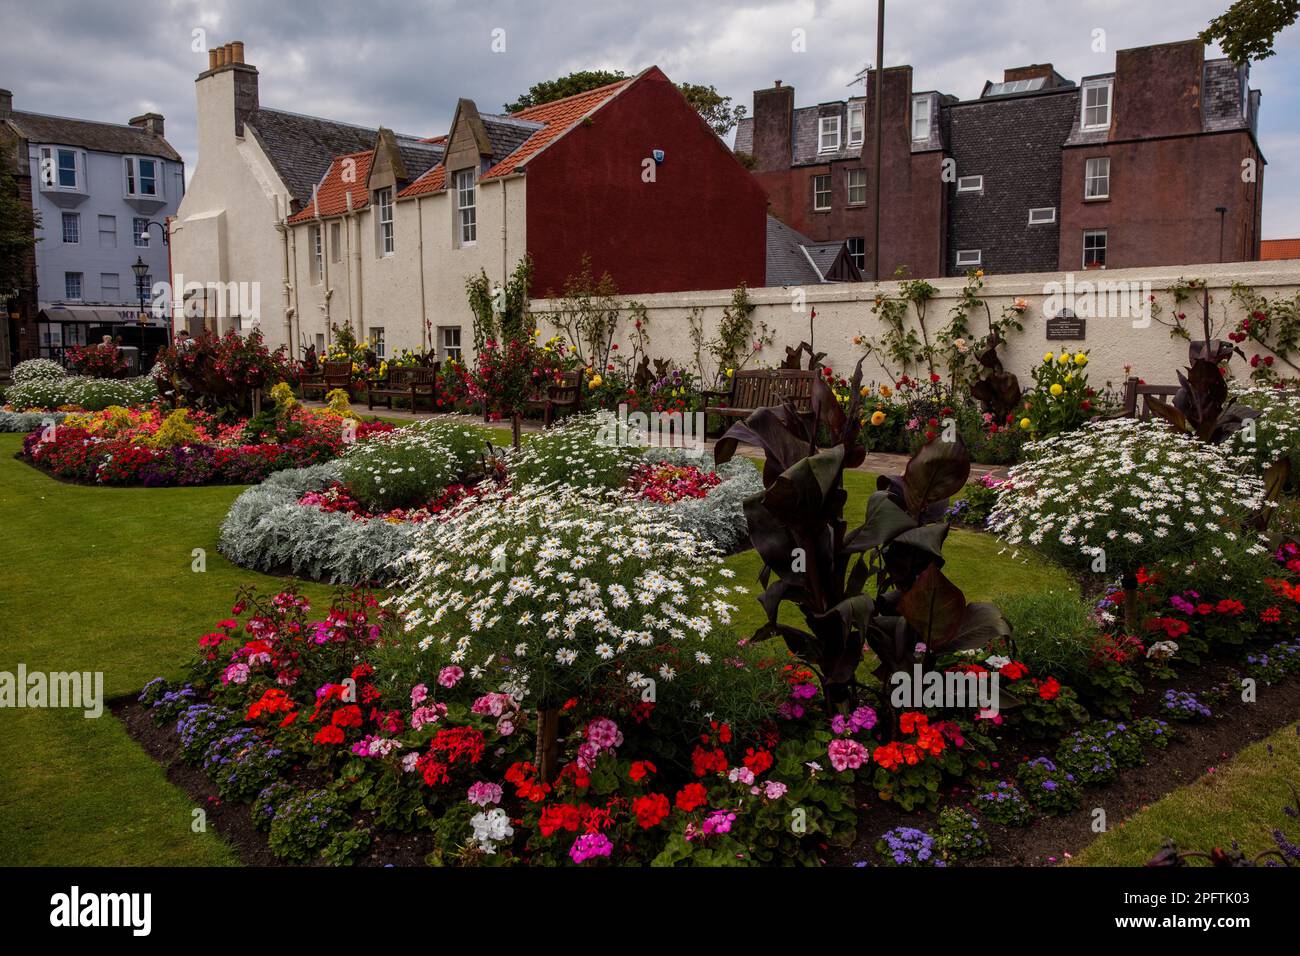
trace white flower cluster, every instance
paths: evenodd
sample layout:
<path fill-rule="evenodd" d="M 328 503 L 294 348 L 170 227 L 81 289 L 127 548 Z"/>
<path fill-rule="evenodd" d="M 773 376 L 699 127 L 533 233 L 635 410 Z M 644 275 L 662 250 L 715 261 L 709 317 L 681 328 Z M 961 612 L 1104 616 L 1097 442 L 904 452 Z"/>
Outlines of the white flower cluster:
<path fill-rule="evenodd" d="M 439 493 L 448 486 L 462 480 L 475 469 L 488 446 L 488 433 L 482 429 L 456 422 L 442 421 L 424 421 L 351 445 L 340 460 L 343 480 L 353 494 L 367 503 L 387 507 L 417 504 Z"/>
<path fill-rule="evenodd" d="M 615 488 L 623 485 L 641 450 L 636 441 L 636 433 L 610 411 L 570 416 L 557 425 L 529 439 L 509 460 L 510 478 L 517 488 L 528 485 L 568 484 L 576 487 Z"/>
<path fill-rule="evenodd" d="M 1284 458 L 1292 460 L 1293 466 L 1300 466 L 1300 390 L 1257 385 L 1238 392 L 1233 396 L 1232 402 L 1250 407 L 1260 412 L 1258 418 L 1230 436 L 1226 444 L 1234 453 L 1250 460 L 1261 473 Z"/>
<path fill-rule="evenodd" d="M 401 611 L 410 640 L 404 651 L 420 656 L 419 669 L 425 672 L 450 664 L 464 667 L 476 692 L 497 688 L 520 701 L 565 699 L 597 683 L 615 682 L 642 695 L 651 687 L 650 673 L 669 683 L 684 669 L 709 665 L 708 641 L 718 624 L 730 624 L 735 607 L 726 600 L 739 589 L 716 581 L 731 575 L 715 549 L 654 512 L 654 506 L 633 502 L 617 491 L 529 488 L 491 494 L 422 529 L 406 564 L 411 569 L 402 589 L 391 601 Z"/>
<path fill-rule="evenodd" d="M 1031 546 L 1065 564 L 1112 572 L 1134 570 L 1142 563 L 1196 544 L 1237 541 L 1241 519 L 1263 505 L 1263 484 L 1259 478 L 1243 474 L 1244 462 L 1225 450 L 1182 435 L 1163 422 L 1117 419 L 1087 424 L 1080 430 L 1026 446 L 1029 460 L 1011 469 L 987 525 L 1010 544 Z"/>
<path fill-rule="evenodd" d="M 49 359 L 41 358 L 23 360 L 12 367 L 11 377 L 14 384 L 21 385 L 34 381 L 64 378 L 68 374 L 59 363 Z"/>

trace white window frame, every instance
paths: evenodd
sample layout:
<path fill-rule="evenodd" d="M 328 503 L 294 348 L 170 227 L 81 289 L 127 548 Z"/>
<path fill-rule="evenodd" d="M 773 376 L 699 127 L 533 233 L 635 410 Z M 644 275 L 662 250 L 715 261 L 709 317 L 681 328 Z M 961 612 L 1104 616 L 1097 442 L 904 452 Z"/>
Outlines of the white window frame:
<path fill-rule="evenodd" d="M 438 349 L 440 359 L 444 361 L 451 360 L 460 361 L 463 352 L 462 347 L 462 326 L 438 326 Z M 454 343 L 450 341 L 452 337 L 449 333 L 454 333 Z"/>
<path fill-rule="evenodd" d="M 841 119 L 839 115 L 821 116 L 818 121 L 818 153 L 833 152 L 840 150 L 841 140 Z M 833 142 L 827 138 L 833 134 Z"/>
<path fill-rule="evenodd" d="M 323 233 L 323 227 L 319 225 L 313 225 L 309 227 L 312 252 L 312 272 L 311 279 L 313 284 L 319 284 L 323 282 L 324 268 Z"/>
<path fill-rule="evenodd" d="M 137 248 L 149 248 L 150 244 L 150 239 L 148 223 L 149 219 L 146 217 L 132 217 L 133 242 L 133 246 Z"/>
<path fill-rule="evenodd" d="M 81 218 L 79 213 L 75 212 L 63 211 L 61 215 L 61 236 L 63 244 L 80 244 L 81 238 Z M 69 238 L 70 232 L 69 227 L 70 223 L 72 227 L 71 232 L 72 238 Z"/>
<path fill-rule="evenodd" d="M 1084 197 L 1085 201 L 1110 199 L 1110 157 L 1104 156 L 1085 159 L 1085 184 Z M 1104 191 L 1093 193 L 1093 184 L 1105 181 Z M 1097 169 L 1102 171 L 1094 172 L 1094 164 L 1104 164 L 1104 168 L 1098 165 Z"/>
<path fill-rule="evenodd" d="M 867 178 L 865 169 L 851 169 L 846 171 L 846 203 L 851 206 L 865 205 L 867 201 Z M 861 180 L 860 184 L 854 185 L 854 179 L 855 175 L 859 176 Z M 860 191 L 861 198 L 854 200 L 855 189 Z"/>
<path fill-rule="evenodd" d="M 127 198 L 151 200 L 164 200 L 163 177 L 163 161 L 154 157 L 142 156 L 128 156 L 123 158 L 124 168 L 124 194 Z M 153 192 L 144 191 L 145 178 L 143 171 L 143 164 L 148 164 L 152 170 L 151 181 L 153 185 Z"/>
<path fill-rule="evenodd" d="M 847 145 L 852 146 L 863 145 L 865 137 L 865 102 L 849 104 L 847 111 L 848 116 L 847 129 Z M 858 121 L 855 130 L 855 116 Z"/>
<path fill-rule="evenodd" d="M 1056 222 L 1057 212 L 1056 207 L 1038 207 L 1029 209 L 1028 218 L 1028 225 L 1036 225 L 1051 224 Z M 1035 215 L 1044 213 L 1049 214 L 1045 217 Z"/>
<path fill-rule="evenodd" d="M 957 193 L 974 193 L 983 194 L 984 188 L 983 174 L 977 175 L 959 176 L 957 180 Z"/>
<path fill-rule="evenodd" d="M 42 146 L 39 153 L 41 167 L 39 179 L 42 191 L 84 192 L 85 168 L 84 153 L 79 150 L 54 146 Z M 61 171 L 60 160 L 65 154 L 73 158 L 72 170 L 74 181 L 73 185 L 64 185 L 61 181 Z M 52 173 L 52 180 L 47 182 L 44 175 L 47 164 Z"/>
<path fill-rule="evenodd" d="M 830 173 L 814 175 L 812 179 L 813 195 L 813 211 L 829 211 L 832 207 L 833 181 Z M 825 205 L 819 205 L 819 197 L 825 194 Z M 825 182 L 825 190 L 818 189 L 821 181 Z"/>
<path fill-rule="evenodd" d="M 386 341 L 385 328 L 380 326 L 371 326 L 367 331 L 369 347 L 375 352 L 376 357 L 382 360 L 386 358 Z"/>
<path fill-rule="evenodd" d="M 851 259 L 861 272 L 865 267 L 865 252 L 866 250 L 865 237 L 848 237 L 845 241 Z M 853 246 L 855 242 L 860 245 L 860 251 L 854 253 Z"/>
<path fill-rule="evenodd" d="M 982 250 L 976 249 L 967 249 L 956 251 L 956 267 L 979 267 L 982 263 Z"/>
<path fill-rule="evenodd" d="M 912 101 L 912 125 L 911 136 L 912 142 L 919 142 L 928 141 L 930 137 L 931 111 L 930 96 L 913 96 Z"/>
<path fill-rule="evenodd" d="M 64 272 L 65 280 L 64 298 L 69 301 L 84 301 L 84 273 L 77 271 Z M 75 295 L 70 292 L 71 282 L 75 276 L 77 291 Z"/>
<path fill-rule="evenodd" d="M 457 245 L 462 248 L 475 246 L 477 238 L 477 202 L 476 169 L 470 168 L 458 171 L 454 178 L 456 207 L 456 217 L 455 222 Z"/>
<path fill-rule="evenodd" d="M 1081 104 L 1080 127 L 1083 131 L 1106 129 L 1110 127 L 1113 114 L 1113 77 L 1102 80 L 1090 81 L 1084 83 L 1081 92 Z M 1098 90 L 1105 90 L 1105 102 L 1089 104 L 1089 93 Z M 1094 121 L 1090 123 L 1088 119 L 1090 111 L 1094 112 Z M 1104 119 L 1096 112 L 1104 109 Z"/>
<path fill-rule="evenodd" d="M 374 199 L 376 230 L 376 251 L 379 258 L 384 258 L 393 256 L 395 252 L 395 238 L 393 196 L 393 191 L 391 186 L 376 190 Z"/>
<path fill-rule="evenodd" d="M 1107 265 L 1106 260 L 1108 252 L 1108 229 L 1090 229 L 1083 232 L 1081 268 L 1088 269 L 1088 241 L 1090 237 L 1102 236 L 1102 243 L 1099 248 L 1102 250 L 1102 261 L 1099 268 L 1104 270 Z M 1094 251 L 1098 247 L 1094 246 Z"/>

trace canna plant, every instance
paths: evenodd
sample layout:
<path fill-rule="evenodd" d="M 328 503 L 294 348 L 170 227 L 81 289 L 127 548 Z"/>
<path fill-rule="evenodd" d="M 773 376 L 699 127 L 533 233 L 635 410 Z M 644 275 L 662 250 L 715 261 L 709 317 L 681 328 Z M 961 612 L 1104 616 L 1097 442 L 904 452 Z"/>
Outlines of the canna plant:
<path fill-rule="evenodd" d="M 864 524 L 849 532 L 845 517 L 844 470 L 862 464 L 866 450 L 860 439 L 862 358 L 854 371 L 849 405 L 843 409 L 820 378 L 813 383 L 812 415 L 802 415 L 790 404 L 760 409 L 728 430 L 716 445 L 715 458 L 721 464 L 730 458 L 741 440 L 765 449 L 764 490 L 745 500 L 744 509 L 751 540 L 763 561 L 761 602 L 768 620 L 753 634 L 754 641 L 778 637 L 818 675 L 829 710 L 845 710 L 852 701 L 865 646 L 880 660 L 874 674 L 886 685 L 894 672 L 910 672 L 915 663 L 932 670 L 939 655 L 981 646 L 993 639 L 1010 637 L 1010 626 L 993 604 L 968 603 L 962 591 L 943 574 L 943 545 L 950 527 L 942 518 L 949 497 L 964 486 L 971 472 L 968 453 L 959 438 L 935 438 L 914 455 L 900 479 L 881 478 L 867 506 Z M 779 620 L 781 605 L 789 602 L 803 618 L 802 628 Z M 819 427 L 832 437 L 828 448 L 816 445 Z M 885 693 L 884 712 L 892 717 Z"/>

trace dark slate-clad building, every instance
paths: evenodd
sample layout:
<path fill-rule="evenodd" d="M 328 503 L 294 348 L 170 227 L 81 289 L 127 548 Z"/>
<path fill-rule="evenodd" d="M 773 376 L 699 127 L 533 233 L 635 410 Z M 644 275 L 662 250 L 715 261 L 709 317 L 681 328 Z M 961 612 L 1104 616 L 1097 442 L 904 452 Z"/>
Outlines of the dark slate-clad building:
<path fill-rule="evenodd" d="M 1118 51 L 1115 72 L 1069 81 L 1047 63 L 1008 69 L 1000 81 L 986 83 L 978 99 L 964 101 L 937 91 L 913 91 L 911 66 L 885 68 L 881 155 L 881 277 L 905 266 L 914 276 L 959 276 L 976 267 L 991 273 L 1063 271 L 1259 259 L 1264 159 L 1256 138 L 1260 93 L 1249 88 L 1249 67 L 1204 58 L 1204 44 L 1193 40 Z M 793 89 L 780 83 L 754 94 L 754 114 L 739 123 L 735 144 L 768 196 L 770 213 L 816 242 L 844 242 L 858 267 L 870 278 L 875 175 L 873 133 L 876 74 L 869 73 L 865 97 L 796 108 Z"/>

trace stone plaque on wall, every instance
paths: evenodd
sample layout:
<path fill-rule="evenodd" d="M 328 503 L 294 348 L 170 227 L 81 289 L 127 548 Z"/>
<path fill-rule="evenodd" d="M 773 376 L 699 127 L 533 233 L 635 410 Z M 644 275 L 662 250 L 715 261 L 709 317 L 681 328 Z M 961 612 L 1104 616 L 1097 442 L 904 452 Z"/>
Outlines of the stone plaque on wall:
<path fill-rule="evenodd" d="M 1084 340 L 1086 336 L 1086 319 L 1079 318 L 1072 311 L 1067 309 L 1048 319 L 1046 323 L 1046 339 L 1051 340 Z"/>

